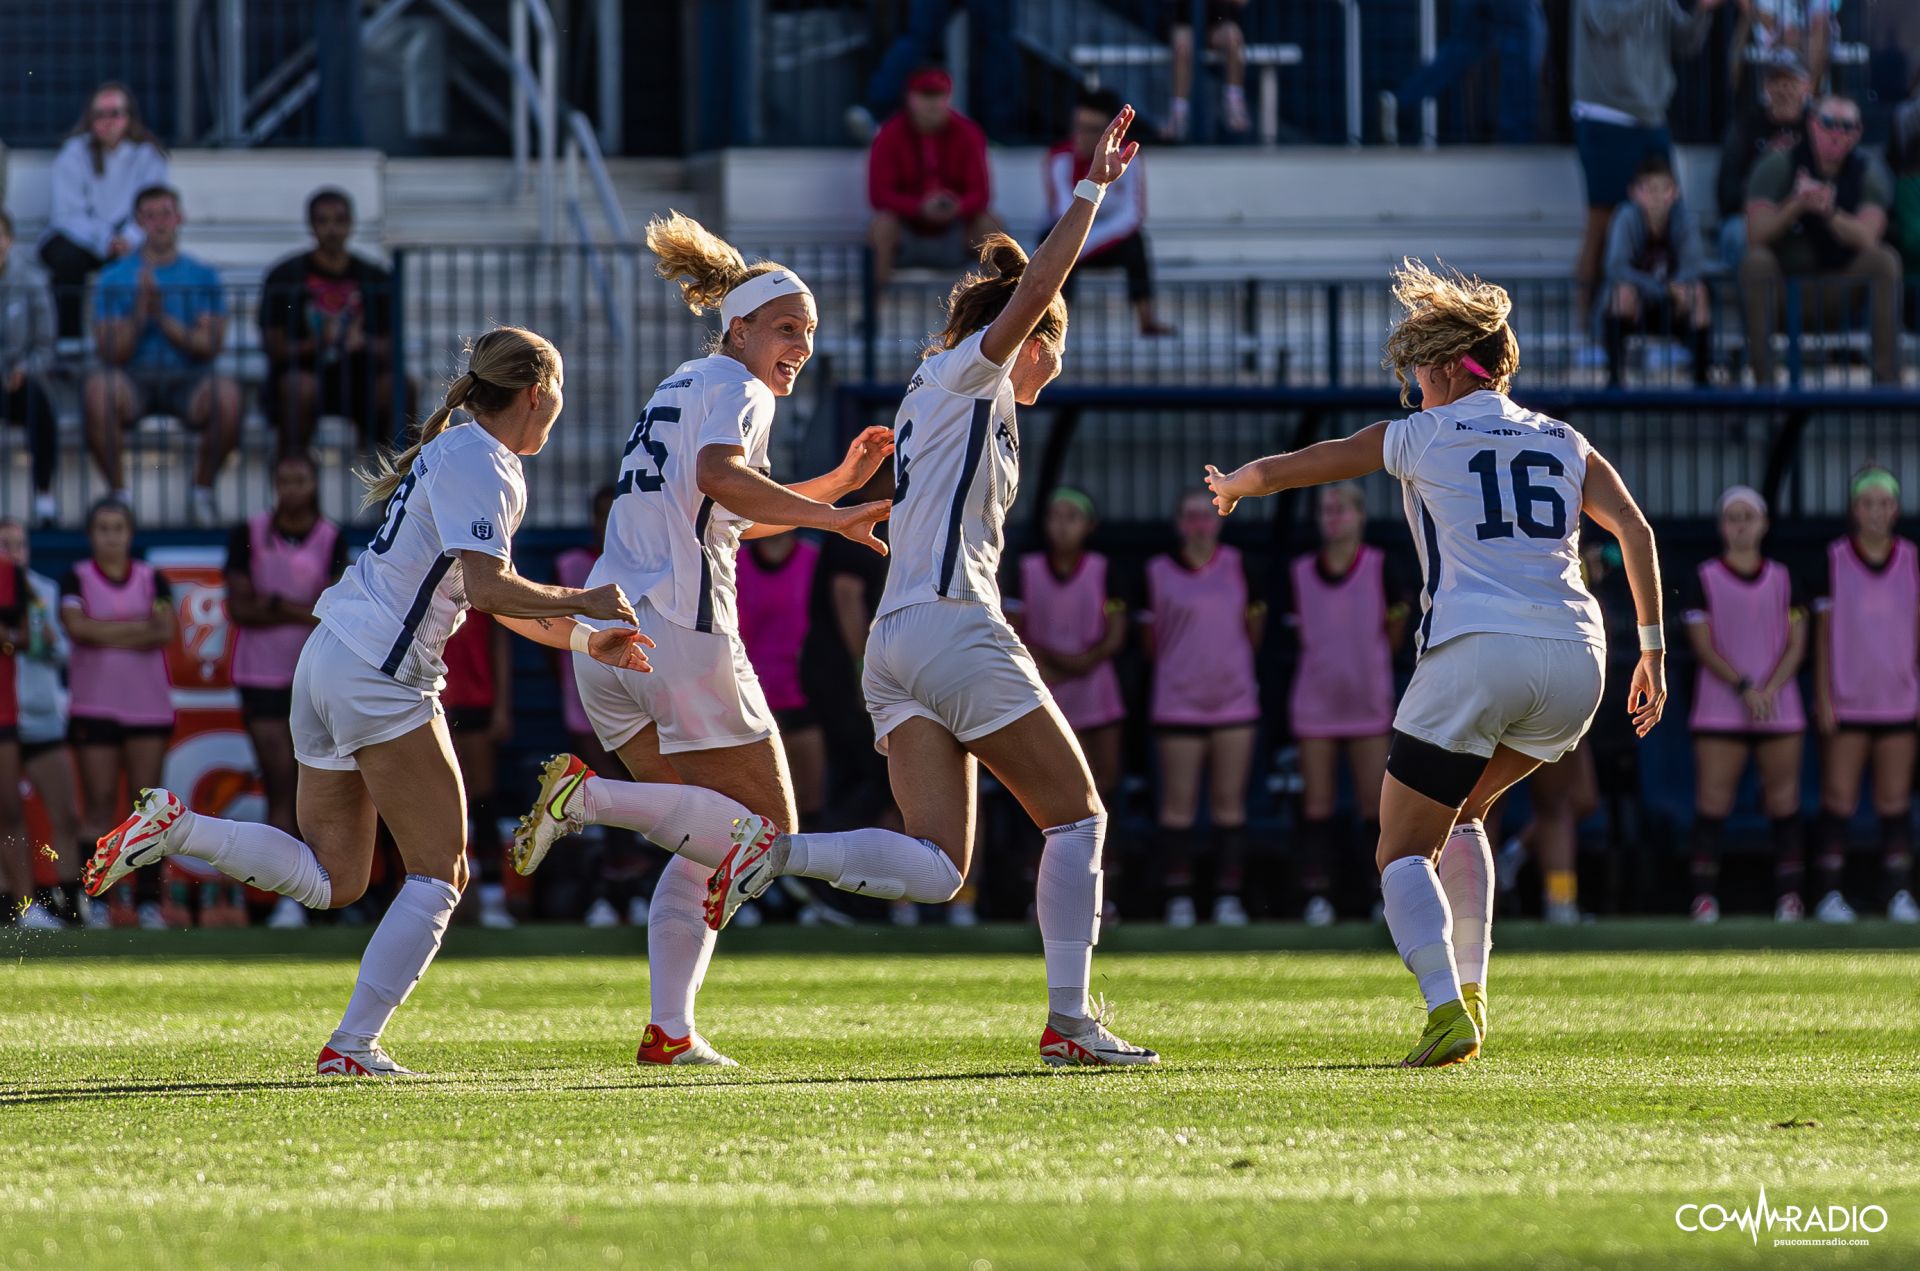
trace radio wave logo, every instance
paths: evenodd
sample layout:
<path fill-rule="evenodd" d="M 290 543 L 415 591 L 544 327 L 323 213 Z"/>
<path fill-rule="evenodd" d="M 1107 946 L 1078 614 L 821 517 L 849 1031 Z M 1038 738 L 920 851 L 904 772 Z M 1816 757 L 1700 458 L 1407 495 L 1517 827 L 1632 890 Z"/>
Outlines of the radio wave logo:
<path fill-rule="evenodd" d="M 1738 1209 L 1715 1203 L 1681 1205 L 1675 1212 L 1676 1227 L 1688 1233 L 1719 1232 L 1730 1228 L 1748 1235 L 1755 1246 L 1763 1229 L 1771 1234 L 1777 1227 L 1791 1236 L 1877 1234 L 1885 1230 L 1888 1223 L 1887 1211 L 1879 1205 L 1774 1206 L 1770 1203 L 1763 1185 L 1754 1204 Z"/>

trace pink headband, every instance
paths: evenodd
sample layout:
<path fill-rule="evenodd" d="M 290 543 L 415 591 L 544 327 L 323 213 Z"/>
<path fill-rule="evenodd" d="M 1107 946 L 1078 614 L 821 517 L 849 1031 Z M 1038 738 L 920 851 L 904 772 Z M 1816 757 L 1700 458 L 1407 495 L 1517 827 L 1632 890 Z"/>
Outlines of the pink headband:
<path fill-rule="evenodd" d="M 1493 377 L 1474 359 L 1469 355 L 1462 355 L 1461 364 L 1466 370 L 1480 378 L 1490 381 Z"/>

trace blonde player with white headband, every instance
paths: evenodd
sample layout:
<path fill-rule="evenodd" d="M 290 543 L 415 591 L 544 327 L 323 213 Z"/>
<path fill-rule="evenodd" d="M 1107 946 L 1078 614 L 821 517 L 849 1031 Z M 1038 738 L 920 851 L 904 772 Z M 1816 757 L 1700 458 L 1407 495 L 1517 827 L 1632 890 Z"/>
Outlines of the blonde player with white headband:
<path fill-rule="evenodd" d="M 647 238 L 663 278 L 676 279 L 692 312 L 718 308 L 722 326 L 707 355 L 684 363 L 660 384 L 628 438 L 602 554 L 588 582 L 619 582 L 634 598 L 639 623 L 656 642 L 653 675 L 629 674 L 575 659 L 581 699 L 599 739 L 636 779 L 628 783 L 595 776 L 575 755 L 556 755 L 545 767 L 538 801 L 523 821 L 512 852 L 516 870 L 531 874 L 556 839 L 589 823 L 628 827 L 675 854 L 656 887 L 648 918 L 651 1018 L 637 1053 L 639 1063 L 731 1065 L 694 1027 L 694 1002 L 721 923 L 708 923 L 709 877 L 739 839 L 798 829 L 794 794 L 774 717 L 738 634 L 734 562 L 740 541 L 802 526 L 831 531 L 886 554 L 873 529 L 889 512 L 885 500 L 840 509 L 832 503 L 862 486 L 893 451 L 891 430 L 871 427 L 855 438 L 840 466 L 823 476 L 787 487 L 768 478 L 768 448 L 777 399 L 789 395 L 812 352 L 817 316 L 813 296 L 793 271 L 767 261 L 748 265 L 735 249 L 678 212 L 648 226 Z M 945 857 L 927 845 L 882 829 L 796 837 L 815 846 L 813 875 L 847 890 L 933 902 L 949 899 L 962 881 Z"/>
<path fill-rule="evenodd" d="M 384 503 L 385 515 L 368 548 L 313 607 L 318 625 L 300 652 L 289 725 L 300 766 L 296 809 L 304 843 L 269 825 L 194 814 L 169 790 L 141 790 L 132 816 L 99 843 L 84 875 L 88 894 L 97 896 L 127 873 L 175 854 L 197 858 L 242 881 L 317 908 L 342 907 L 360 898 L 368 883 L 378 816 L 392 830 L 408 876 L 370 938 L 346 1012 L 315 1063 L 319 1076 L 412 1076 L 383 1051 L 380 1035 L 436 955 L 468 877 L 465 798 L 439 699 L 445 644 L 471 606 L 492 613 L 504 626 L 548 647 L 569 648 L 602 664 L 645 671 L 645 637 L 627 624 L 596 630 L 571 615 L 630 624 L 635 613 L 617 584 L 604 582 L 583 590 L 529 583 L 513 567 L 511 544 L 528 504 L 520 457 L 540 453 L 562 409 L 563 365 L 556 347 L 533 331 L 500 326 L 473 341 L 468 364 L 407 450 L 364 473 L 368 504 Z"/>

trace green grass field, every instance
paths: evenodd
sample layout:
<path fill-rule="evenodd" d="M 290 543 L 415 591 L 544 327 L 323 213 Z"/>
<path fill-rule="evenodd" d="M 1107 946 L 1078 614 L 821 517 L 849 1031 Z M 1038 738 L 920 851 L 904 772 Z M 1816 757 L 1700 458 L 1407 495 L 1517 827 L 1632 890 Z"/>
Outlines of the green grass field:
<path fill-rule="evenodd" d="M 1426 1073 L 1393 1069 L 1422 1019 L 1412 984 L 1377 930 L 1112 931 L 1096 964 L 1097 987 L 1117 1003 L 1119 1032 L 1163 1051 L 1160 1071 L 1054 1073 L 1037 1064 L 1038 940 L 1017 930 L 728 933 L 703 993 L 702 1030 L 746 1066 L 710 1076 L 635 1070 L 631 1053 L 646 1019 L 644 942 L 632 932 L 458 930 L 386 1038 L 398 1060 L 432 1075 L 398 1084 L 316 1080 L 311 1064 L 346 998 L 365 930 L 6 936 L 0 997 L 0 1266 L 323 1265 L 988 1268 L 1770 1266 L 1920 1266 L 1920 934 L 1872 923 L 1848 930 L 1620 923 L 1567 931 L 1511 925 L 1498 930 L 1489 1049 L 1471 1065 Z M 1674 1209 L 1689 1201 L 1746 1208 L 1764 1187 L 1772 1206 L 1882 1205 L 1889 1222 L 1865 1247 L 1775 1247 L 1773 1234 L 1679 1232 Z"/>

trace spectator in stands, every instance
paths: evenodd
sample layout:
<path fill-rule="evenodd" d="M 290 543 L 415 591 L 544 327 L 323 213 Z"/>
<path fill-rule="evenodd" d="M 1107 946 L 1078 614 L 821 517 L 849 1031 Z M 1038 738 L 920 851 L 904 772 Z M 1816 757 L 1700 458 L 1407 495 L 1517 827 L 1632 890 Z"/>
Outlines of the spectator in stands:
<path fill-rule="evenodd" d="M 133 96 L 124 85 L 108 81 L 95 90 L 84 113 L 57 154 L 52 171 L 52 205 L 49 225 L 38 249 L 55 285 L 61 337 L 82 335 L 82 296 L 86 280 L 108 262 L 123 258 L 140 247 L 145 233 L 136 216 L 135 197 L 140 191 L 169 182 L 167 153 L 143 122 Z"/>
<path fill-rule="evenodd" d="M 77 754 L 82 793 L 79 859 L 89 859 L 97 839 L 111 831 L 124 815 L 124 789 L 134 791 L 158 785 L 175 721 L 166 649 L 176 632 L 170 583 L 159 571 L 133 554 L 134 516 L 127 504 L 107 498 L 94 504 L 86 520 L 90 555 L 69 569 L 61 580 L 61 619 L 72 645 L 70 665 L 69 739 Z M 133 884 L 141 927 L 160 928 L 170 923 L 160 904 L 160 869 L 141 870 Z"/>
<path fill-rule="evenodd" d="M 1245 133 L 1252 127 L 1245 96 L 1245 38 L 1240 18 L 1248 0 L 1206 0 L 1207 45 L 1223 59 L 1225 78 L 1222 100 L 1223 119 L 1228 132 Z M 1175 141 L 1186 141 L 1190 126 L 1190 104 L 1194 67 L 1193 0 L 1162 0 L 1162 28 L 1170 46 L 1172 91 L 1163 137 Z"/>
<path fill-rule="evenodd" d="M 1734 486 L 1721 495 L 1719 517 L 1722 553 L 1696 568 L 1683 618 L 1698 667 L 1690 717 L 1696 772 L 1692 873 L 1695 895 L 1691 912 L 1694 921 L 1709 923 L 1719 920 L 1718 882 L 1723 834 L 1749 760 L 1757 767 L 1760 808 L 1770 820 L 1776 872 L 1776 919 L 1794 922 L 1803 916 L 1804 836 L 1801 816 L 1800 777 L 1805 719 L 1797 677 L 1808 643 L 1806 612 L 1798 584 L 1786 566 L 1761 554 L 1768 523 L 1765 499 L 1750 487 Z"/>
<path fill-rule="evenodd" d="M 1676 84 L 1674 57 L 1690 58 L 1700 53 L 1721 0 L 1698 0 L 1690 13 L 1682 10 L 1676 0 L 1574 0 L 1572 91 L 1576 143 L 1585 179 L 1588 214 L 1576 275 L 1581 312 L 1586 312 L 1598 285 L 1612 210 L 1626 199 L 1627 188 L 1641 159 L 1650 151 L 1672 152 L 1667 112 Z"/>
<path fill-rule="evenodd" d="M 911 263 L 943 268 L 965 259 L 985 235 L 1002 228 L 990 209 L 991 184 L 985 137 L 977 125 L 951 107 L 951 77 L 942 69 L 922 69 L 909 81 L 906 106 L 879 129 L 869 154 L 869 196 L 875 213 L 870 230 L 876 284 L 884 288 L 902 255 Z"/>
<path fill-rule="evenodd" d="M 1540 78 L 1546 51 L 1548 27 L 1541 0 L 1452 0 L 1447 38 L 1437 49 L 1433 60 L 1422 64 L 1396 91 L 1381 94 L 1382 142 L 1397 145 L 1404 112 L 1448 91 L 1493 52 L 1500 61 L 1495 137 L 1501 145 L 1523 145 L 1535 142 Z"/>
<path fill-rule="evenodd" d="M 513 737 L 512 650 L 507 631 L 484 612 L 471 610 L 445 646 L 446 686 L 440 695 L 469 807 L 468 853 L 478 885 L 479 921 L 483 927 L 505 929 L 517 925 L 507 908 L 502 868 L 504 852 L 495 802 L 499 749 Z"/>
<path fill-rule="evenodd" d="M 33 260 L 13 254 L 14 228 L 11 216 L 0 210 L 0 420 L 27 428 L 34 490 L 33 520 L 43 528 L 50 526 L 58 513 L 53 490 L 58 451 L 57 418 L 44 377 L 53 364 L 56 326 L 54 303 L 45 274 Z"/>
<path fill-rule="evenodd" d="M 350 196 L 336 188 L 323 188 L 308 198 L 307 216 L 315 247 L 282 260 L 267 273 L 262 289 L 259 324 L 268 367 L 264 408 L 278 425 L 283 453 L 303 453 L 309 448 L 316 420 L 323 414 L 343 415 L 355 421 L 364 444 L 386 439 L 377 424 L 392 417 L 392 286 L 389 271 L 346 248 L 355 224 Z"/>
<path fill-rule="evenodd" d="M 289 723 L 295 669 L 307 637 L 316 624 L 311 608 L 321 592 L 339 578 L 347 564 L 346 542 L 338 527 L 320 513 L 316 466 L 308 454 L 283 455 L 273 469 L 275 504 L 234 527 L 228 538 L 225 577 L 228 615 L 235 628 L 232 679 L 240 694 L 241 709 L 261 773 L 267 804 L 266 821 L 289 835 L 298 835 L 295 801 L 298 769 Z M 307 910 L 292 898 L 282 897 L 268 922 L 273 927 L 305 927 Z"/>
<path fill-rule="evenodd" d="M 123 430 L 149 411 L 170 414 L 203 434 L 189 507 L 196 526 L 216 523 L 214 482 L 238 438 L 242 401 L 238 384 L 212 369 L 224 341 L 226 304 L 218 273 L 210 266 L 178 250 L 178 232 L 185 219 L 176 190 L 154 185 L 135 196 L 135 219 L 146 237 L 139 249 L 103 269 L 95 293 L 95 343 L 101 366 L 87 377 L 83 399 L 88 446 L 116 501 L 126 503 L 129 497 L 122 454 Z"/>
<path fill-rule="evenodd" d="M 1158 813 L 1168 901 L 1165 921 L 1174 926 L 1191 926 L 1197 917 L 1193 900 L 1194 860 L 1203 844 L 1211 847 L 1215 869 L 1213 921 L 1222 925 L 1244 925 L 1248 918 L 1241 898 L 1246 850 L 1246 802 L 1260 708 L 1253 656 L 1264 632 L 1266 608 L 1254 591 L 1238 550 L 1219 542 L 1221 521 L 1206 490 L 1195 490 L 1180 499 L 1177 521 L 1179 547 L 1148 562 L 1147 649 L 1154 665 L 1151 720 L 1156 736 L 1161 786 Z M 1210 833 L 1203 838 L 1195 829 L 1205 774 L 1208 778 Z"/>
<path fill-rule="evenodd" d="M 1892 922 L 1920 923 L 1920 907 L 1912 893 L 1912 811 L 1916 752 L 1916 718 L 1920 710 L 1920 548 L 1897 532 L 1900 484 L 1888 469 L 1869 465 L 1850 482 L 1849 533 L 1828 545 L 1815 603 L 1815 719 L 1822 743 L 1822 812 L 1817 825 L 1819 888 L 1825 895 L 1815 913 L 1831 921 L 1851 921 L 1855 913 L 1841 895 L 1850 832 L 1868 767 L 1885 881 L 1881 899 Z"/>
<path fill-rule="evenodd" d="M 1722 259 L 1728 268 L 1737 270 L 1746 253 L 1747 232 L 1745 215 L 1748 183 L 1754 166 L 1771 153 L 1794 150 L 1804 139 L 1811 85 L 1803 64 L 1789 55 L 1768 63 L 1763 70 L 1763 91 L 1757 98 L 1736 100 L 1734 117 L 1723 146 L 1716 181 Z"/>
<path fill-rule="evenodd" d="M 1747 212 L 1749 247 L 1740 270 L 1750 358 L 1759 387 L 1771 386 L 1774 367 L 1771 340 L 1790 280 L 1802 284 L 1806 322 L 1821 327 L 1844 323 L 1864 292 L 1870 316 L 1873 376 L 1877 384 L 1899 383 L 1897 327 L 1901 262 L 1884 240 L 1893 197 L 1892 180 L 1880 162 L 1858 148 L 1863 122 L 1857 104 L 1834 94 L 1815 102 L 1807 138 L 1794 150 L 1774 153 L 1756 165 L 1749 182 Z"/>
<path fill-rule="evenodd" d="M 1729 49 L 1733 61 L 1731 79 L 1738 92 L 1747 82 L 1744 72 L 1748 63 L 1761 67 L 1778 60 L 1794 59 L 1807 66 L 1813 86 L 1824 86 L 1838 29 L 1838 13 L 1843 0 L 1734 0 L 1739 15 Z"/>
<path fill-rule="evenodd" d="M 1334 922 L 1332 851 L 1342 758 L 1347 766 L 1361 829 L 1355 858 L 1373 861 L 1379 834 L 1379 801 L 1394 712 L 1393 652 L 1404 638 L 1409 610 L 1406 584 L 1380 549 L 1365 544 L 1366 511 L 1364 489 L 1351 481 L 1321 487 L 1316 515 L 1322 546 L 1292 561 L 1287 624 L 1300 646 L 1288 703 L 1291 730 L 1298 743 L 1302 786 L 1299 837 L 1302 888 L 1309 897 L 1303 920 L 1320 927 Z"/>
<path fill-rule="evenodd" d="M 1629 190 L 1629 199 L 1615 210 L 1610 227 L 1606 260 L 1603 322 L 1610 388 L 1623 384 L 1626 339 L 1629 334 L 1684 335 L 1692 356 L 1693 384 L 1706 386 L 1712 362 L 1712 305 L 1704 275 L 1706 264 L 1694 218 L 1680 192 L 1667 154 L 1651 151 L 1641 162 Z"/>
<path fill-rule="evenodd" d="M 19 701 L 17 681 L 16 634 L 25 628 L 32 596 L 24 568 L 11 559 L 0 559 L 0 631 L 5 633 L 8 647 L 0 653 L 0 925 L 14 924 L 26 929 L 58 929 L 65 924 L 36 894 L 33 854 L 28 840 L 21 794 L 21 749 L 18 737 Z"/>
<path fill-rule="evenodd" d="M 1125 272 L 1128 297 L 1134 309 L 1142 336 L 1172 335 L 1173 328 L 1156 317 L 1151 263 L 1144 231 L 1146 200 L 1144 162 L 1137 156 L 1119 180 L 1113 183 L 1098 210 L 1075 269 L 1062 292 L 1069 296 L 1077 278 L 1088 268 L 1118 268 Z M 1119 114 L 1124 104 L 1112 89 L 1084 91 L 1075 108 L 1072 135 L 1049 150 L 1044 170 L 1049 226 L 1071 206 L 1075 184 L 1086 176 L 1094 149 L 1111 120 Z"/>
<path fill-rule="evenodd" d="M 70 647 L 59 617 L 59 586 L 53 579 L 32 571 L 28 529 L 21 521 L 0 519 L 0 559 L 11 560 L 24 574 L 29 590 L 26 616 L 15 641 L 18 660 L 19 740 L 24 777 L 38 796 L 48 822 L 58 886 L 36 893 L 41 904 L 70 925 L 93 925 L 97 914 L 87 902 L 79 880 L 87 855 L 78 849 L 78 825 L 72 752 L 67 742 L 68 696 L 63 677 Z"/>
<path fill-rule="evenodd" d="M 1916 304 L 1915 314 L 1920 313 L 1920 266 L 1920 91 L 1896 111 L 1888 151 L 1894 182 L 1894 208 L 1888 239 L 1903 258 L 1910 302 Z"/>
<path fill-rule="evenodd" d="M 964 5 L 968 19 L 968 62 L 972 68 L 971 99 L 988 134 L 999 140 L 1010 140 L 1019 128 L 1021 96 L 1020 52 L 1015 45 L 1015 0 L 904 0 L 904 19 L 868 84 L 865 103 L 848 108 L 847 123 L 855 139 L 863 145 L 872 141 L 877 121 L 897 111 L 917 69 L 940 56 L 945 46 L 946 30 L 956 8 Z"/>

